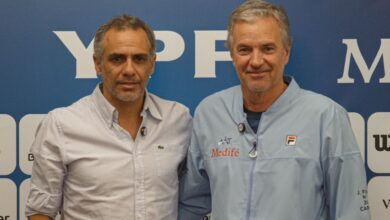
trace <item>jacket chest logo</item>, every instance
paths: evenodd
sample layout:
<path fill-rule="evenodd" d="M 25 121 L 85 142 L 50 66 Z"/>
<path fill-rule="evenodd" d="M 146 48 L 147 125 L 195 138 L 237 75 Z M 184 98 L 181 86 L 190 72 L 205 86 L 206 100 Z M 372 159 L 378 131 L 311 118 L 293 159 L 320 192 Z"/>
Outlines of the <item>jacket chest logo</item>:
<path fill-rule="evenodd" d="M 211 156 L 212 158 L 217 157 L 239 157 L 240 153 L 240 149 L 238 148 L 212 148 L 211 151 Z"/>
<path fill-rule="evenodd" d="M 217 157 L 239 157 L 240 153 L 240 149 L 239 148 L 231 147 L 231 142 L 232 138 L 226 136 L 217 141 L 217 147 L 212 147 L 211 150 L 211 156 L 212 158 Z"/>
<path fill-rule="evenodd" d="M 295 146 L 297 141 L 297 136 L 293 135 L 287 135 L 286 138 L 286 145 L 289 146 Z"/>

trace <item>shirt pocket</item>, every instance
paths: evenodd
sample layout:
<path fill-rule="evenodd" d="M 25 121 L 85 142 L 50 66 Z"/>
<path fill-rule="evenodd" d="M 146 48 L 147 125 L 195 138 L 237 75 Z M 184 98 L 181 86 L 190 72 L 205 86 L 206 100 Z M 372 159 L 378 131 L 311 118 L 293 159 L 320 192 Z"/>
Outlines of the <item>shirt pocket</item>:
<path fill-rule="evenodd" d="M 171 186 L 176 186 L 178 183 L 178 171 L 180 164 L 185 158 L 185 154 L 180 146 L 172 144 L 162 144 L 155 146 L 154 151 L 156 173 L 160 180 L 165 184 Z"/>

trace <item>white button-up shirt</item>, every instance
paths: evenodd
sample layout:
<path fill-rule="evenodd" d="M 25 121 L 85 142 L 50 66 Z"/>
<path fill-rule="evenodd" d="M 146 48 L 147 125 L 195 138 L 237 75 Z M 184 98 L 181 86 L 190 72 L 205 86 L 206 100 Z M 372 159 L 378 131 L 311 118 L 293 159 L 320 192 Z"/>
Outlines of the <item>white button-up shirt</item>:
<path fill-rule="evenodd" d="M 27 216 L 39 213 L 54 217 L 60 211 L 63 218 L 71 220 L 173 220 L 177 218 L 178 187 L 178 167 L 183 160 L 188 147 L 189 138 L 191 131 L 191 117 L 187 108 L 178 103 L 161 99 L 147 92 L 142 113 L 143 120 L 141 126 L 143 132 L 139 131 L 135 140 L 118 123 L 118 114 L 115 108 L 106 100 L 97 86 L 92 95 L 85 97 L 68 107 L 56 109 L 50 112 L 40 125 L 36 138 L 31 148 L 35 158 L 31 180 L 31 188 L 28 198 L 26 212 Z"/>

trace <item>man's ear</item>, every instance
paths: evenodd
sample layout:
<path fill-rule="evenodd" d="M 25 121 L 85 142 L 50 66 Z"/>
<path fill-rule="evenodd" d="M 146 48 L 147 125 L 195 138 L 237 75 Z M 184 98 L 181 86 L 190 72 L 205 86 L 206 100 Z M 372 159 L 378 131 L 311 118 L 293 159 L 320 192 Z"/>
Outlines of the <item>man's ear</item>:
<path fill-rule="evenodd" d="M 94 65 L 95 65 L 95 69 L 98 75 L 101 75 L 102 71 L 101 64 L 101 59 L 98 59 L 94 53 L 93 57 Z"/>
<path fill-rule="evenodd" d="M 153 75 L 155 68 L 156 59 L 156 55 L 155 53 L 151 59 L 151 66 L 149 76 Z"/>
<path fill-rule="evenodd" d="M 285 49 L 286 51 L 285 60 L 285 64 L 286 66 L 289 61 L 290 56 L 291 52 L 291 46 L 289 46 L 289 47 Z"/>
<path fill-rule="evenodd" d="M 231 59 L 232 64 L 235 68 L 235 60 L 233 58 L 233 54 L 231 50 L 230 49 L 230 54 L 229 52 Z"/>

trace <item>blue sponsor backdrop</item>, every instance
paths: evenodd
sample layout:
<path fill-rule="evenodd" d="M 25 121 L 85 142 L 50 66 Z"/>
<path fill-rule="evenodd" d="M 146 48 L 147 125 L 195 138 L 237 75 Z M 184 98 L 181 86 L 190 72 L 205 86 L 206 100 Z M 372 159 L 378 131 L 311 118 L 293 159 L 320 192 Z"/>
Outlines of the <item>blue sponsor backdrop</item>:
<path fill-rule="evenodd" d="M 76 33 L 85 48 L 91 43 L 96 28 L 114 15 L 127 14 L 139 16 L 156 31 L 169 31 L 177 33 L 184 41 L 184 52 L 174 60 L 157 62 L 156 70 L 149 84 L 149 91 L 165 98 L 179 101 L 186 105 L 193 111 L 201 99 L 214 92 L 237 84 L 238 80 L 230 61 L 216 58 L 215 67 L 210 73 L 204 73 L 207 77 L 196 77 L 196 46 L 209 43 L 206 38 L 196 38 L 196 31 L 203 31 L 212 33 L 226 30 L 228 17 L 233 8 L 244 1 L 234 0 L 200 0 L 194 1 L 172 0 L 159 1 L 149 0 L 97 0 L 93 1 L 73 0 L 2 0 L 0 4 L 0 73 L 0 114 L 10 115 L 18 124 L 21 118 L 28 114 L 44 114 L 54 108 L 68 105 L 91 92 L 100 79 L 92 77 L 76 78 L 77 72 L 76 68 L 78 60 L 54 31 L 69 31 Z M 390 112 L 390 59 L 390 1 L 386 0 L 275 0 L 271 2 L 283 5 L 289 14 L 293 39 L 293 46 L 290 60 L 285 73 L 293 75 L 302 87 L 327 95 L 342 105 L 350 112 L 357 112 L 366 120 L 375 112 Z M 12 179 L 18 187 L 28 176 L 20 171 L 18 157 L 15 169 L 9 176 L 0 174 L 0 178 Z M 216 40 L 215 51 L 226 52 L 223 40 Z M 157 47 L 158 53 L 171 48 L 160 39 Z M 366 167 L 369 179 L 378 175 Z M 359 53 L 364 60 L 359 59 Z M 385 177 L 390 174 L 380 174 Z M 368 78 L 365 83 L 364 77 Z M 18 146 L 16 150 L 18 156 Z"/>

